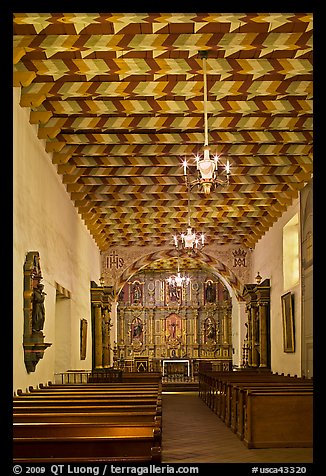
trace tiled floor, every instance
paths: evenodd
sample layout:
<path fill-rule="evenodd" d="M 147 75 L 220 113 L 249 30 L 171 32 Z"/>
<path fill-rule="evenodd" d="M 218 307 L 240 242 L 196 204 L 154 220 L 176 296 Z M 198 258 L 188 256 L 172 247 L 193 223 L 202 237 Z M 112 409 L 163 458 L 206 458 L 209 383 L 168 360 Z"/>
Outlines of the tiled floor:
<path fill-rule="evenodd" d="M 280 448 L 258 449 L 248 449 L 243 443 L 205 404 L 199 397 L 197 392 L 190 392 L 168 393 L 163 392 L 162 399 L 162 463 L 313 463 L 313 448 Z"/>

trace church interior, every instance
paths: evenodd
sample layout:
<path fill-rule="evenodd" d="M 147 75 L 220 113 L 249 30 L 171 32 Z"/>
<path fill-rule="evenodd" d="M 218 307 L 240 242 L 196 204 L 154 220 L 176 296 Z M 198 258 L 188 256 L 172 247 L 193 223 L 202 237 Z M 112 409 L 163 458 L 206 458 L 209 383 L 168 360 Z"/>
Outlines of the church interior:
<path fill-rule="evenodd" d="M 313 342 L 313 45 L 313 17 L 311 13 L 14 13 L 13 20 L 13 335 L 14 460 L 18 462 L 64 461 L 162 461 L 161 438 L 167 399 L 194 395 L 246 451 L 296 449 L 300 455 L 312 450 Z M 81 421 L 61 407 L 62 421 L 54 413 L 64 399 L 96 399 L 119 400 L 133 407 L 132 422 L 102 407 L 102 420 L 91 420 L 89 408 Z M 71 442 L 71 453 L 58 443 L 71 431 L 91 440 L 96 429 L 102 432 L 96 455 L 92 443 L 77 451 Z M 108 444 L 112 430 L 128 430 L 139 443 L 121 445 L 127 454 Z M 57 437 L 57 448 L 47 449 L 44 440 Z M 155 429 L 148 418 L 155 399 Z M 51 411 L 50 392 L 57 405 Z M 275 421 L 283 422 L 279 433 Z M 136 413 L 137 404 L 145 407 Z"/>

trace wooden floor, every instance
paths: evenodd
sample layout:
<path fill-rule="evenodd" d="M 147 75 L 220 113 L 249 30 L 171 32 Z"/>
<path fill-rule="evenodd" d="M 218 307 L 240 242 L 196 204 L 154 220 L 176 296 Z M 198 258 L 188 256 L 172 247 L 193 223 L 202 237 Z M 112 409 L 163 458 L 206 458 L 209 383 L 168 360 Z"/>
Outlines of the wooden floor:
<path fill-rule="evenodd" d="M 243 443 L 205 404 L 199 397 L 197 392 L 187 391 L 189 392 L 163 392 L 162 399 L 162 463 L 313 463 L 313 448 L 280 448 L 258 449 L 248 449 Z"/>

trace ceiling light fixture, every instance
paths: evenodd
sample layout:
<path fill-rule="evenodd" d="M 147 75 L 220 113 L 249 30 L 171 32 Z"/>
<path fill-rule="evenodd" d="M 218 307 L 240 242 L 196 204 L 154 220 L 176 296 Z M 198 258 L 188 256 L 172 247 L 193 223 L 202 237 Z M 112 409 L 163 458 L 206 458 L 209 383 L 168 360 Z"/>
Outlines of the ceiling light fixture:
<path fill-rule="evenodd" d="M 224 165 L 224 171 L 225 177 L 218 175 L 220 166 L 223 166 L 223 164 L 220 164 L 219 156 L 216 153 L 212 158 L 210 155 L 210 148 L 208 142 L 207 93 L 207 82 L 206 63 L 208 52 L 206 51 L 200 51 L 199 54 L 203 61 L 204 92 L 204 143 L 203 156 L 198 155 L 195 157 L 198 174 L 198 178 L 190 183 L 191 187 L 198 185 L 201 191 L 203 191 L 205 195 L 209 195 L 211 190 L 215 189 L 219 185 L 229 185 L 230 169 L 230 164 L 228 159 L 225 166 Z M 189 183 L 187 172 L 187 168 L 188 164 L 186 160 L 183 163 L 185 182 Z"/>
<path fill-rule="evenodd" d="M 189 276 L 181 275 L 180 271 L 179 260 L 179 256 L 178 254 L 177 261 L 177 274 L 172 275 L 166 280 L 169 285 L 173 287 L 180 288 L 190 283 L 190 278 Z"/>
<path fill-rule="evenodd" d="M 205 237 L 204 233 L 197 234 L 193 229 L 191 225 L 190 199 L 190 185 L 188 182 L 188 225 L 186 233 L 180 233 L 180 235 L 174 235 L 173 239 L 175 247 L 179 250 L 184 249 L 190 254 L 197 251 L 197 250 L 201 250 L 204 246 L 205 242 Z"/>

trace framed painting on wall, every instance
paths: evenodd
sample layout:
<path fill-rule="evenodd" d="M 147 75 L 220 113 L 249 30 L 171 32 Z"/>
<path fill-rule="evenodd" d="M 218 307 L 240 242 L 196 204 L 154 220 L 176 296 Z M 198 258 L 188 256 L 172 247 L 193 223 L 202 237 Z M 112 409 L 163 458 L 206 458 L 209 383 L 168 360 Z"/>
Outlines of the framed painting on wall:
<path fill-rule="evenodd" d="M 88 324 L 86 319 L 81 319 L 80 322 L 80 360 L 85 360 L 86 358 L 86 354 L 87 336 L 87 324 Z"/>
<path fill-rule="evenodd" d="M 295 352 L 294 328 L 294 324 L 293 301 L 293 296 L 291 292 L 289 292 L 281 296 L 282 308 L 283 333 L 283 348 L 284 352 Z"/>

